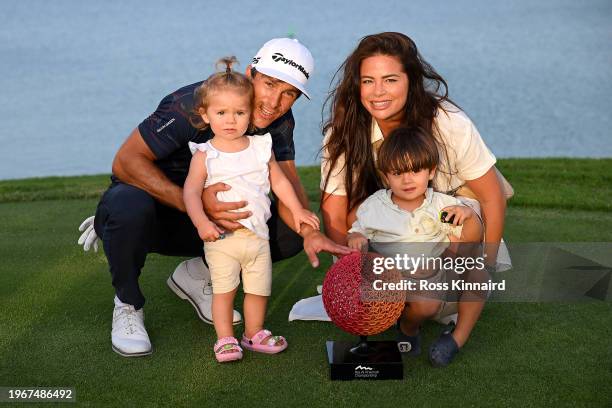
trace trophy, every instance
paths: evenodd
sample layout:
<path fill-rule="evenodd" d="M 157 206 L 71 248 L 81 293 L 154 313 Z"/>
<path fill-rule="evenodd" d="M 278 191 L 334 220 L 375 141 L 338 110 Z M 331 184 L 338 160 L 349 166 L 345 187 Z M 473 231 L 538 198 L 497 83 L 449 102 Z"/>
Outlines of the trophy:
<path fill-rule="evenodd" d="M 393 379 L 403 379 L 403 369 L 402 358 L 395 341 L 369 341 L 366 337 L 383 332 L 395 323 L 400 316 L 404 307 L 406 299 L 404 290 L 381 290 L 384 283 L 398 283 L 401 279 L 401 274 L 394 269 L 375 270 L 376 260 L 382 260 L 380 255 L 373 253 L 354 253 L 341 258 L 330 267 L 324 280 L 322 294 L 324 307 L 332 322 L 344 331 L 360 337 L 356 343 L 337 341 L 326 341 L 331 380 L 368 379 L 372 380 Z"/>

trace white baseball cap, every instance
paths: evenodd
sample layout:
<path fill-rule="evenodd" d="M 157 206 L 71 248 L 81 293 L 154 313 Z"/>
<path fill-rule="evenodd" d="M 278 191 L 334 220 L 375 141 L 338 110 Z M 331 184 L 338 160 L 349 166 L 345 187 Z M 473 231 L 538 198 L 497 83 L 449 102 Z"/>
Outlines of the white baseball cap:
<path fill-rule="evenodd" d="M 253 59 L 251 64 L 257 71 L 285 82 L 295 87 L 299 90 L 310 100 L 310 97 L 306 89 L 306 85 L 310 76 L 314 69 L 314 60 L 309 50 L 296 39 L 286 38 L 276 38 L 265 43 Z"/>

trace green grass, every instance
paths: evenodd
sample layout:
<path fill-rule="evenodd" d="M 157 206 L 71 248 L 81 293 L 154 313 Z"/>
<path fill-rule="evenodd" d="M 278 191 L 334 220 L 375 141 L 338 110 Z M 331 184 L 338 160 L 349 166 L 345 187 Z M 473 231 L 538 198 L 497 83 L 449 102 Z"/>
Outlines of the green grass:
<path fill-rule="evenodd" d="M 110 329 L 113 292 L 104 254 L 84 254 L 76 244 L 78 223 L 94 212 L 97 198 L 109 182 L 107 176 L 79 177 L 0 181 L 0 386 L 75 386 L 79 406 L 266 406 L 351 407 L 456 406 L 606 406 L 612 401 L 611 366 L 612 308 L 610 302 L 562 303 L 489 303 L 470 339 L 453 364 L 445 369 L 432 369 L 424 356 L 405 360 L 405 381 L 361 382 L 330 382 L 324 350 L 324 340 L 351 338 L 327 322 L 287 322 L 288 313 L 295 300 L 315 294 L 315 285 L 321 282 L 330 257 L 324 255 L 322 267 L 312 270 L 303 254 L 274 265 L 273 291 L 267 320 L 270 328 L 287 337 L 291 347 L 277 357 L 247 353 L 242 363 L 217 365 L 211 350 L 215 337 L 213 327 L 200 322 L 189 304 L 177 298 L 166 286 L 165 281 L 180 259 L 150 255 L 140 281 L 148 300 L 145 309 L 147 327 L 154 346 L 153 356 L 127 360 L 110 351 Z M 500 167 L 514 186 L 518 195 L 510 202 L 505 236 L 509 242 L 550 241 L 612 241 L 612 215 L 610 211 L 612 160 L 515 160 L 501 160 Z M 318 168 L 300 169 L 311 200 L 318 200 Z M 424 341 L 427 346 L 438 334 L 440 326 L 431 322 L 424 327 Z M 394 338 L 392 330 L 377 337 Z"/>
<path fill-rule="evenodd" d="M 504 175 L 508 175 L 509 180 L 515 189 L 515 196 L 510 202 L 511 206 L 563 209 L 570 209 L 608 211 L 612 210 L 612 159 L 561 159 L 508 159 L 500 160 L 497 165 Z"/>
<path fill-rule="evenodd" d="M 11 180 L 0 181 L 0 202 L 25 202 L 45 200 L 75 200 L 99 198 L 111 182 L 108 175 L 97 175 L 95 176 L 59 177 L 51 177 Z"/>

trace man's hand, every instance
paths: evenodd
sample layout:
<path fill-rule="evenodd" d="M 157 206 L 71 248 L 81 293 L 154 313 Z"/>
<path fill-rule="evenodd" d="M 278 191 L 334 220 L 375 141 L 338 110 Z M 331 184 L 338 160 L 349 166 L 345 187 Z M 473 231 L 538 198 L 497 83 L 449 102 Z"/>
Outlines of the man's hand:
<path fill-rule="evenodd" d="M 95 253 L 98 249 L 98 241 L 99 239 L 94 229 L 94 222 L 95 216 L 90 216 L 83 221 L 79 227 L 79 231 L 83 232 L 78 240 L 78 245 L 83 245 L 83 250 L 88 252 L 92 245 Z"/>
<path fill-rule="evenodd" d="M 203 202 L 204 210 L 210 220 L 226 231 L 233 231 L 242 227 L 242 225 L 235 221 L 251 216 L 251 211 L 234 212 L 229 210 L 235 210 L 243 208 L 248 204 L 246 201 L 234 202 L 222 202 L 217 199 L 217 192 L 232 189 L 229 185 L 222 183 L 216 183 L 204 189 L 202 196 Z"/>
<path fill-rule="evenodd" d="M 303 234 L 304 243 L 303 244 L 305 253 L 306 253 L 313 268 L 319 267 L 319 262 L 317 254 L 321 252 L 327 252 L 333 255 L 339 256 L 347 255 L 356 251 L 348 247 L 340 245 L 335 243 L 321 232 L 317 230 L 311 229 L 309 231 Z"/>

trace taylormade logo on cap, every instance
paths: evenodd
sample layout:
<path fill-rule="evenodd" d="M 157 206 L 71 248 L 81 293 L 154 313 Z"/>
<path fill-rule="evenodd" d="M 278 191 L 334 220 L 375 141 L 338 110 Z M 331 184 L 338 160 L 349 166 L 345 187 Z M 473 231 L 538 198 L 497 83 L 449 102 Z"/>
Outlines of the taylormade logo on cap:
<path fill-rule="evenodd" d="M 276 53 L 272 55 L 272 60 L 276 62 L 282 62 L 282 63 L 291 65 L 291 66 L 296 68 L 301 72 L 302 72 L 307 79 L 308 79 L 310 75 L 303 66 L 298 64 L 294 61 L 290 59 L 284 57 L 282 53 Z"/>
<path fill-rule="evenodd" d="M 306 88 L 307 82 L 314 67 L 314 62 L 310 51 L 296 39 L 284 38 L 279 38 L 268 41 L 258 52 L 252 61 L 252 65 L 257 71 L 285 82 L 295 87 L 299 90 L 308 98 L 310 98 Z"/>

